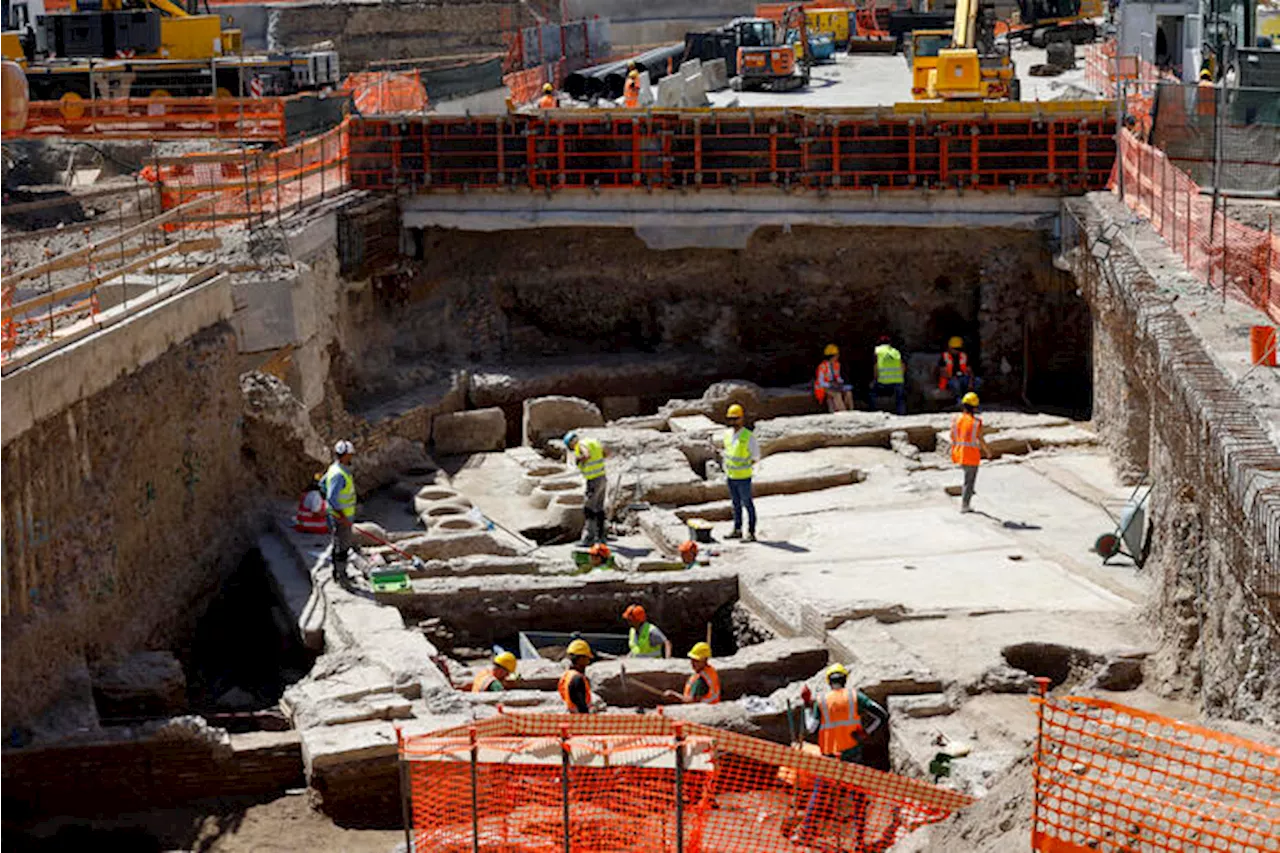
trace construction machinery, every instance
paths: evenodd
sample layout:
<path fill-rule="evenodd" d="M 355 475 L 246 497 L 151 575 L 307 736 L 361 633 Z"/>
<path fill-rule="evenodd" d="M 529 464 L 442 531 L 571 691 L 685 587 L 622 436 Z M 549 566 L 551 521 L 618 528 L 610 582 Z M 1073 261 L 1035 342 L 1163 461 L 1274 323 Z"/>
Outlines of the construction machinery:
<path fill-rule="evenodd" d="M 769 36 L 758 45 L 739 46 L 737 53 L 737 75 L 730 81 L 733 90 L 766 89 L 773 91 L 788 91 L 809 85 L 813 50 L 797 50 L 796 46 L 786 40 L 785 32 L 795 29 L 798 44 L 809 44 L 807 22 L 802 5 L 792 5 L 784 12 L 780 26 L 784 37 L 775 39 L 776 29 L 771 21 L 753 19 L 761 24 L 760 34 Z"/>
<path fill-rule="evenodd" d="M 94 98 L 193 96 L 240 97 L 282 95 L 323 89 L 339 83 L 338 56 L 331 50 L 245 55 L 240 29 L 224 28 L 220 15 L 198 14 L 169 0 L 73 0 L 69 11 L 45 14 L 42 0 L 4 0 L 4 57 L 25 67 L 32 100 L 63 100 L 73 111 L 78 101 Z"/>
<path fill-rule="evenodd" d="M 997 43 L 995 35 L 995 12 L 992 6 L 979 0 L 957 0 L 949 46 L 927 51 L 925 42 L 912 41 L 913 98 L 917 100 L 1018 100 L 1020 93 L 1015 66 L 1010 55 L 1010 42 Z"/>
<path fill-rule="evenodd" d="M 1069 41 L 1076 45 L 1094 42 L 1098 35 L 1098 29 L 1094 19 L 1101 18 L 1105 13 L 1104 0 L 1017 0 L 1018 10 L 1018 21 L 1009 27 L 1008 38 L 1029 42 L 1032 46 L 1044 48 L 1051 41 Z"/>

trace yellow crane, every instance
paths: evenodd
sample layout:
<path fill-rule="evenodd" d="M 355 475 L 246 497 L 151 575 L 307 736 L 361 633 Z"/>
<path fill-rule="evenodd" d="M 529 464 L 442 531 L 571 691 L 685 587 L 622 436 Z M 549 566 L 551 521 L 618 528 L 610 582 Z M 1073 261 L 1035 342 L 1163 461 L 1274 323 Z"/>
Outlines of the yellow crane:
<path fill-rule="evenodd" d="M 939 37 L 939 31 L 918 30 L 912 37 L 913 96 L 917 100 L 1019 100 L 1019 89 L 1015 66 L 1010 56 L 1008 41 L 1002 47 L 996 42 L 994 9 L 980 0 L 957 0 L 949 45 Z"/>

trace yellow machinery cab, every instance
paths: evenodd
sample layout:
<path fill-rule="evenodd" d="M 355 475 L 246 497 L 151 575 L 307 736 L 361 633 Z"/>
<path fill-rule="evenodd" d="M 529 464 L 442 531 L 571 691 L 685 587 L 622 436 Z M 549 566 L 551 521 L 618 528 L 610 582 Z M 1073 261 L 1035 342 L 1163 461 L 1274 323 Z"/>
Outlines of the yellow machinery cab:
<path fill-rule="evenodd" d="M 913 97 L 918 100 L 934 99 L 949 100 L 987 100 L 1018 99 L 1019 88 L 1007 40 L 1001 50 L 994 37 L 994 13 L 991 7 L 982 7 L 982 0 L 957 0 L 953 27 L 948 45 L 932 50 L 938 42 L 922 43 L 917 53 L 914 37 L 912 43 Z"/>
<path fill-rule="evenodd" d="M 912 67 L 912 95 L 914 99 L 921 100 L 937 97 L 929 93 L 936 90 L 936 73 L 939 52 L 950 47 L 952 34 L 950 30 L 917 30 L 910 33 L 908 59 Z"/>
<path fill-rule="evenodd" d="M 849 8 L 824 8 L 810 7 L 805 9 L 805 14 L 808 28 L 811 34 L 818 33 L 824 33 L 832 36 L 833 40 L 837 46 L 845 46 L 850 38 L 850 19 L 852 12 Z"/>

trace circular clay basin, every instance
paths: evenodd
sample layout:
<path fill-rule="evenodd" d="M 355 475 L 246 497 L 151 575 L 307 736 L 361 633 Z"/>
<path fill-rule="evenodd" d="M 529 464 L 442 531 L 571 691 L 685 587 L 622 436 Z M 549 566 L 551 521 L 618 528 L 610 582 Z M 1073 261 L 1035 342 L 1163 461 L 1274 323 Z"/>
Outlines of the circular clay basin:
<path fill-rule="evenodd" d="M 577 493 L 572 494 L 560 494 L 555 496 L 552 503 L 558 506 L 583 506 L 585 498 L 583 494 Z"/>
<path fill-rule="evenodd" d="M 426 501 L 436 501 L 445 500 L 457 497 L 457 493 L 451 490 L 442 488 L 425 487 L 419 491 L 416 495 L 418 499 Z"/>
<path fill-rule="evenodd" d="M 557 466 L 540 466 L 532 468 L 527 471 L 528 476 L 536 478 L 540 478 L 550 476 L 561 472 L 564 470 Z"/>
<path fill-rule="evenodd" d="M 422 514 L 431 517 L 436 517 L 461 515 L 468 511 L 460 506 L 446 504 L 431 507 Z"/>
<path fill-rule="evenodd" d="M 445 517 L 433 526 L 432 530 L 455 531 L 473 530 L 478 528 L 478 524 L 469 518 L 461 518 Z"/>
<path fill-rule="evenodd" d="M 579 483 L 568 480 L 559 480 L 555 481 L 550 481 L 539 484 L 538 488 L 543 491 L 558 492 L 573 490 L 580 487 Z"/>

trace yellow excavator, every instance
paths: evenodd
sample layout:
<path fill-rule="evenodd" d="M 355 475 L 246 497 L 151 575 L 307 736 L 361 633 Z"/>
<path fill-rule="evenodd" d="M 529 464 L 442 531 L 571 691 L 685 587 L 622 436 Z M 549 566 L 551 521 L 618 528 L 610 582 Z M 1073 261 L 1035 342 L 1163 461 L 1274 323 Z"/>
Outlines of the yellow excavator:
<path fill-rule="evenodd" d="M 919 30 L 912 33 L 910 51 L 913 74 L 912 94 L 915 100 L 1019 100 L 1020 88 L 1008 41 L 1001 44 L 996 41 L 994 7 L 976 0 L 957 0 L 952 32 L 933 30 Z"/>

